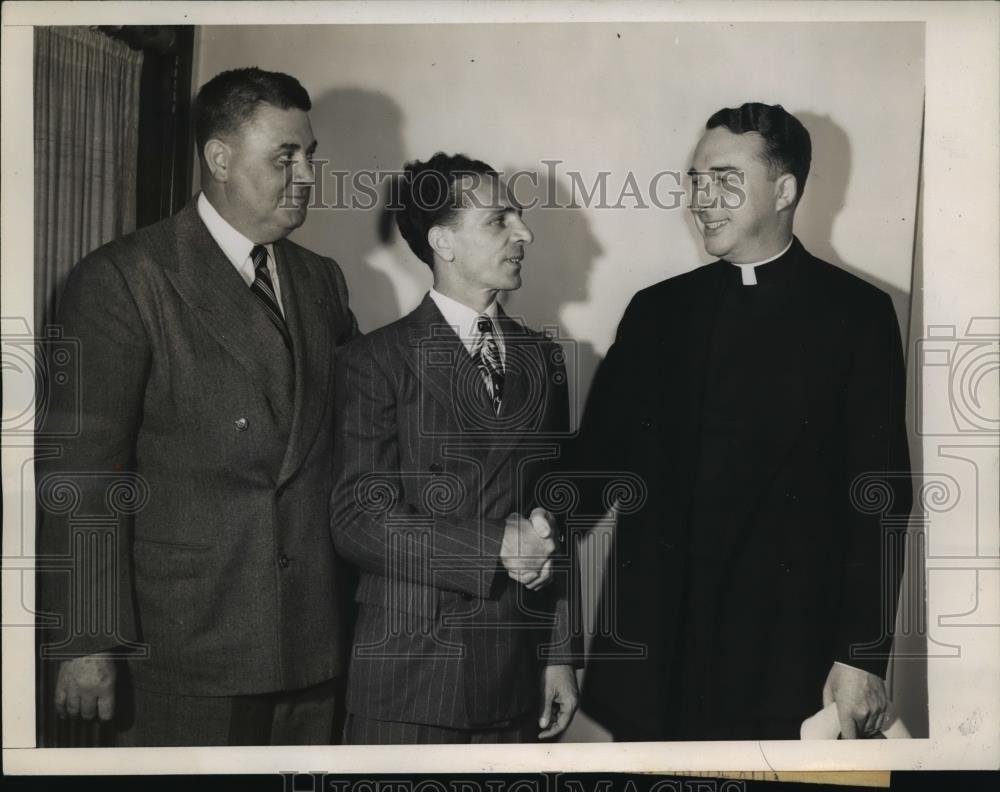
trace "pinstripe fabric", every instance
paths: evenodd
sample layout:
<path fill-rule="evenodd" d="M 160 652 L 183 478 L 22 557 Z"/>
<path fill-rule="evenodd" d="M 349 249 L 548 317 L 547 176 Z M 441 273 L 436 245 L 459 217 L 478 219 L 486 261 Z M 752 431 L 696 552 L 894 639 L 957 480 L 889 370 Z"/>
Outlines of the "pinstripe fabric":
<path fill-rule="evenodd" d="M 412 314 L 345 347 L 338 352 L 333 527 L 337 550 L 362 570 L 355 598 L 360 604 L 350 666 L 347 699 L 348 712 L 379 720 L 426 724 L 457 729 L 481 727 L 538 711 L 542 662 L 538 648 L 567 626 L 553 614 L 565 614 L 565 571 L 560 569 L 557 582 L 540 592 L 530 592 L 509 578 L 498 560 L 506 516 L 514 511 L 526 516 L 534 505 L 535 484 L 557 459 L 568 421 L 565 371 L 557 345 L 501 314 L 499 321 L 507 352 L 504 401 L 497 416 L 474 361 L 428 297 Z"/>
<path fill-rule="evenodd" d="M 344 736 L 344 744 L 385 745 L 428 744 L 510 744 L 536 741 L 538 730 L 537 719 L 531 714 L 504 725 L 487 729 L 455 729 L 438 726 L 372 719 L 356 715 L 348 715 Z"/>

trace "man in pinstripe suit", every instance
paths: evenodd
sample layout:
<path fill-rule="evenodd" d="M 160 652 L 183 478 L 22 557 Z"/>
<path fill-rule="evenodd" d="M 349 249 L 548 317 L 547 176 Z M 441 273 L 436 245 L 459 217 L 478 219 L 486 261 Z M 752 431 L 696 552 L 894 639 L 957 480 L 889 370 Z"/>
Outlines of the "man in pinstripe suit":
<path fill-rule="evenodd" d="M 411 163 L 401 184 L 398 226 L 415 254 L 434 270 L 434 287 L 413 313 L 345 347 L 338 356 L 333 529 L 337 550 L 361 570 L 355 599 L 360 605 L 349 672 L 345 741 L 356 744 L 520 742 L 555 736 L 566 728 L 578 704 L 574 663 L 581 653 L 569 635 L 567 570 L 562 566 L 551 515 L 537 507 L 536 485 L 558 457 L 568 425 L 566 378 L 559 346 L 508 317 L 495 301 L 499 292 L 520 288 L 522 255 L 532 236 L 500 175 L 483 162 L 439 153 L 425 163 Z"/>

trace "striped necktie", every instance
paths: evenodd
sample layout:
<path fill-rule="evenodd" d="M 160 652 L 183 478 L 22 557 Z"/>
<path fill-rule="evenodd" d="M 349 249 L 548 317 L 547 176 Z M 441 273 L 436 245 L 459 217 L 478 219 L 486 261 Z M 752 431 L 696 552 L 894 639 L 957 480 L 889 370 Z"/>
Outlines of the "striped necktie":
<path fill-rule="evenodd" d="M 261 245 L 255 245 L 251 252 L 251 256 L 256 277 L 251 285 L 251 290 L 266 310 L 271 320 L 282 335 L 285 345 L 291 350 L 291 340 L 285 320 L 279 306 L 277 298 L 270 276 L 267 265 L 268 259 L 267 249 Z"/>
<path fill-rule="evenodd" d="M 496 414 L 499 414 L 503 393 L 503 387 L 504 375 L 502 362 L 497 341 L 494 335 L 492 322 L 488 316 L 482 315 L 476 319 L 476 328 L 478 332 L 473 344 L 472 354 L 477 363 L 482 375 Z"/>

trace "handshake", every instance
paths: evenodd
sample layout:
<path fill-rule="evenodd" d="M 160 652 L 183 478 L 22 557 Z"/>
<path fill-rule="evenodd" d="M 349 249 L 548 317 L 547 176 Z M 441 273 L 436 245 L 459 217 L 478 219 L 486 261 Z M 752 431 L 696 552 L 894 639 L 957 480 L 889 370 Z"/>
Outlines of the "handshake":
<path fill-rule="evenodd" d="M 555 518 L 545 509 L 535 507 L 528 520 L 515 513 L 507 517 L 500 553 L 500 560 L 508 573 L 509 577 L 533 591 L 541 588 L 550 581 L 552 574 L 552 556 L 558 546 L 555 536 Z"/>

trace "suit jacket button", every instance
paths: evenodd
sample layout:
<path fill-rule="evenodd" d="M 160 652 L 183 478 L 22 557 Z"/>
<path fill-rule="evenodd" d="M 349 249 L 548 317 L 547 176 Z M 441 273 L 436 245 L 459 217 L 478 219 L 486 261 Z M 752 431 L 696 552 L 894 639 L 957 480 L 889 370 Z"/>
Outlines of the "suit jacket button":
<path fill-rule="evenodd" d="M 283 569 L 288 568 L 290 564 L 290 559 L 285 554 L 281 554 L 278 559 L 279 566 Z"/>
<path fill-rule="evenodd" d="M 633 564 L 634 563 L 630 560 L 625 560 L 621 562 L 621 568 L 624 569 L 630 569 Z"/>
<path fill-rule="evenodd" d="M 440 473 L 443 469 L 441 464 L 437 462 L 432 462 L 429 467 L 429 471 L 433 473 Z"/>
<path fill-rule="evenodd" d="M 243 432 L 247 430 L 249 426 L 249 422 L 247 418 L 241 417 L 234 421 L 234 425 L 237 431 Z"/>
<path fill-rule="evenodd" d="M 653 421 L 647 418 L 645 418 L 640 421 L 641 426 L 645 429 L 651 429 L 653 426 Z"/>
<path fill-rule="evenodd" d="M 465 592 L 461 592 L 460 595 L 462 600 L 467 601 L 471 601 L 473 598 L 473 596 Z"/>

